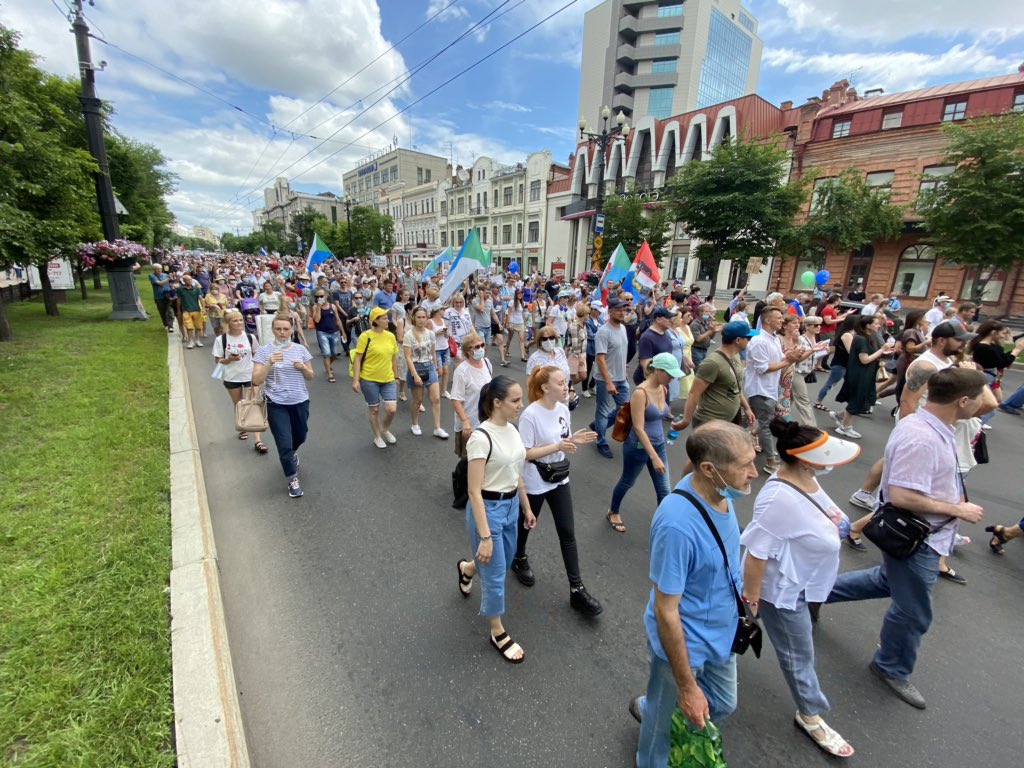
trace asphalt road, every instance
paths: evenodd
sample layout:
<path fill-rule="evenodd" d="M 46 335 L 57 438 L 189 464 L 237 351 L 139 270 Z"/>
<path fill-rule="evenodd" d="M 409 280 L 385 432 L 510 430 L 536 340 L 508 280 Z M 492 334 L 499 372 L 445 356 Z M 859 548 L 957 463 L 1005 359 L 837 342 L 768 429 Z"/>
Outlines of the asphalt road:
<path fill-rule="evenodd" d="M 362 398 L 351 391 L 344 365 L 336 385 L 327 382 L 318 363 L 311 385 L 311 434 L 302 456 L 303 499 L 289 499 L 275 452 L 261 457 L 234 436 L 229 400 L 220 382 L 211 379 L 210 344 L 185 353 L 219 558 L 229 634 L 252 764 L 258 768 L 490 765 L 526 768 L 632 766 L 638 727 L 627 713 L 627 701 L 645 687 L 647 666 L 642 614 L 648 592 L 648 529 L 655 506 L 653 487 L 643 474 L 623 505 L 627 534 L 614 533 L 603 518 L 622 460 L 605 460 L 589 445 L 573 459 L 572 484 L 583 579 L 606 610 L 592 621 L 573 613 L 554 530 L 546 510 L 529 544 L 537 585 L 525 589 L 509 574 L 506 627 L 528 654 L 524 665 L 510 666 L 489 646 L 476 592 L 466 601 L 457 592 L 455 561 L 469 555 L 463 512 L 450 509 L 450 472 L 455 462 L 450 442 L 409 433 L 408 404 L 401 403 L 394 430 L 399 442 L 383 451 L 372 447 Z M 825 607 L 816 636 L 818 670 L 833 709 L 827 720 L 855 746 L 858 766 L 1019 766 L 1024 677 L 1020 662 L 1024 544 L 1011 542 L 1003 559 L 990 555 L 982 525 L 1019 519 L 1024 419 L 998 413 L 989 436 L 992 464 L 976 468 L 966 483 L 972 499 L 986 508 L 985 523 L 961 531 L 975 539 L 950 562 L 970 580 L 966 588 L 940 580 L 934 592 L 936 618 L 912 678 L 929 702 L 927 711 L 916 711 L 894 697 L 867 671 L 887 601 Z M 726 755 L 732 766 L 818 766 L 829 760 L 792 723 L 795 709 L 768 642 L 761 659 L 740 657 L 740 708 L 723 730 Z M 828 475 L 823 485 L 855 520 L 860 510 L 844 503 L 883 448 L 890 421 L 881 414 L 857 421 L 865 451 L 855 464 Z M 873 547 L 866 554 L 843 549 L 843 570 L 875 565 L 881 558 Z M 673 484 L 685 460 L 681 442 L 669 449 Z M 591 421 L 595 400 L 589 398 L 574 414 L 575 429 Z M 750 519 L 753 497 L 737 505 L 742 524 Z M 443 425 L 451 430 L 452 406 L 443 399 Z M 518 361 L 507 372 L 524 381 Z M 1021 376 L 1010 374 L 1010 391 Z"/>

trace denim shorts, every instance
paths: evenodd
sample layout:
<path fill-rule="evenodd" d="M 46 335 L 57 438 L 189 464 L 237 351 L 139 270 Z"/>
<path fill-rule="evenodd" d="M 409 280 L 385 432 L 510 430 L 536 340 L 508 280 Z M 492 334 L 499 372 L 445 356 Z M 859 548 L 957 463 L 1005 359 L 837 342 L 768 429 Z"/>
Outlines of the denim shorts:
<path fill-rule="evenodd" d="M 443 349 L 436 350 L 436 363 L 438 370 L 448 365 L 451 356 L 450 351 L 447 347 Z"/>
<path fill-rule="evenodd" d="M 360 389 L 368 406 L 373 407 L 379 406 L 383 402 L 397 403 L 397 382 L 393 380 L 383 383 L 360 379 Z"/>
<path fill-rule="evenodd" d="M 481 336 L 485 344 L 490 344 L 491 338 L 491 327 L 489 326 L 482 328 L 475 328 L 476 333 Z"/>
<path fill-rule="evenodd" d="M 432 363 L 414 363 L 416 373 L 419 375 L 424 386 L 429 386 L 435 384 L 439 381 L 436 368 Z M 412 371 L 406 373 L 406 382 L 410 388 L 416 386 Z"/>
<path fill-rule="evenodd" d="M 324 332 L 317 330 L 316 335 L 320 351 L 322 356 L 334 359 L 340 356 L 341 342 L 341 335 L 340 331 L 332 332 Z"/>

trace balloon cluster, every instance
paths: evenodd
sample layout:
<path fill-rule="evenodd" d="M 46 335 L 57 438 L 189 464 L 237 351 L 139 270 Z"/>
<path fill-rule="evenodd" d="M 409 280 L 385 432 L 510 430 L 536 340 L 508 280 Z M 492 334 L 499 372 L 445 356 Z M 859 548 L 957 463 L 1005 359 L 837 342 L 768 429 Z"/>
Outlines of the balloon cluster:
<path fill-rule="evenodd" d="M 809 287 L 826 285 L 830 279 L 830 275 L 829 271 L 822 269 L 816 273 L 809 270 L 804 272 L 801 276 L 801 280 L 804 286 Z"/>

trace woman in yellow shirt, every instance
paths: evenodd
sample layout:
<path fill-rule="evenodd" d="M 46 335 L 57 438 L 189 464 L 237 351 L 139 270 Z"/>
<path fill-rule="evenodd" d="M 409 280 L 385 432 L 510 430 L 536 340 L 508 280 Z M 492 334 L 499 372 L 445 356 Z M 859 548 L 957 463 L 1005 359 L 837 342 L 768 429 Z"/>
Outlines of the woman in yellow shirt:
<path fill-rule="evenodd" d="M 358 393 L 362 393 L 369 409 L 369 421 L 374 437 L 373 442 L 376 447 L 383 449 L 397 441 L 390 429 L 397 407 L 397 379 L 399 347 L 395 335 L 388 330 L 388 311 L 375 306 L 369 313 L 370 329 L 360 336 L 354 351 L 352 389 Z M 384 406 L 384 417 L 381 423 L 380 410 L 382 401 Z"/>

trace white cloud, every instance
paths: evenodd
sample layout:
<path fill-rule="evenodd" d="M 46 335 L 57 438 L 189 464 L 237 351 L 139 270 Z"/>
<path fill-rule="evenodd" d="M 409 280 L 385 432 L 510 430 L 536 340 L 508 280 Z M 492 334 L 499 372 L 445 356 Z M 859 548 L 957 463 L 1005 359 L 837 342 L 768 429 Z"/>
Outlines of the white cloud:
<path fill-rule="evenodd" d="M 516 103 L 499 100 L 493 100 L 483 104 L 484 110 L 505 111 L 520 113 L 527 113 L 533 111 L 529 107 Z"/>
<path fill-rule="evenodd" d="M 979 44 L 969 46 L 957 45 L 945 52 L 934 55 L 914 52 L 832 53 L 810 54 L 786 48 L 765 49 L 762 62 L 762 67 L 780 69 L 787 73 L 805 72 L 823 75 L 834 80 L 850 78 L 861 93 L 868 88 L 882 87 L 889 92 L 908 90 L 947 80 L 952 76 L 985 76 L 1010 73 L 1016 69 L 1016 58 L 999 57 Z"/>
<path fill-rule="evenodd" d="M 469 18 L 470 14 L 468 10 L 463 6 L 452 4 L 451 0 L 431 0 L 425 15 L 426 18 L 430 18 L 441 12 L 437 19 L 440 21 L 450 21 L 460 19 Z"/>
<path fill-rule="evenodd" d="M 961 0 L 857 0 L 779 0 L 797 32 L 823 31 L 845 38 L 855 38 L 885 43 L 922 35 L 952 36 L 959 33 L 976 34 L 996 31 L 1011 38 L 1024 34 L 1024 17 L 1017 2 L 1010 0 L 982 0 L 978 2 L 965 2 Z"/>

